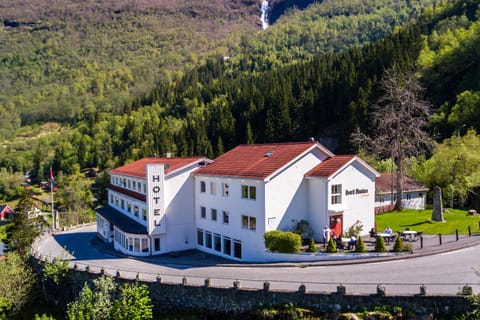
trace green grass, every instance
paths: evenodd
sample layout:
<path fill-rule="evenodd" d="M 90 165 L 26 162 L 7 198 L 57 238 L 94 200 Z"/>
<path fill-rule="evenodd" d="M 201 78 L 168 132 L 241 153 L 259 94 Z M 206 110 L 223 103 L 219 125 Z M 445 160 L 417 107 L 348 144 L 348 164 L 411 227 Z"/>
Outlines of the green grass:
<path fill-rule="evenodd" d="M 379 215 L 376 215 L 376 221 L 377 231 L 381 232 L 388 226 L 390 226 L 394 232 L 402 231 L 406 228 L 427 234 L 455 234 L 455 230 L 458 230 L 459 234 L 468 234 L 468 226 L 470 226 L 472 234 L 480 231 L 479 228 L 480 216 L 474 216 L 468 215 L 468 210 L 452 209 L 448 209 L 444 214 L 444 220 L 447 222 L 431 222 L 432 210 L 416 210 L 406 209 L 398 212 L 391 212 Z"/>

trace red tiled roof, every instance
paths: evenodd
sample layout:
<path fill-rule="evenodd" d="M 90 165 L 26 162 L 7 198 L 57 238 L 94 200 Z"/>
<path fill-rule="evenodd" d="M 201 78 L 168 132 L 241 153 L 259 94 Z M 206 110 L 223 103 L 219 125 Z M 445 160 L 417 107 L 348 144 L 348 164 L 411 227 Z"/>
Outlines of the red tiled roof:
<path fill-rule="evenodd" d="M 392 178 L 392 173 L 383 173 L 378 177 L 377 177 L 375 182 L 376 184 L 376 193 L 390 193 L 392 189 L 392 180 L 393 182 L 393 189 L 396 193 L 396 175 L 394 172 Z M 403 191 L 428 191 L 429 188 L 412 178 L 404 175 L 403 184 Z"/>
<path fill-rule="evenodd" d="M 280 143 L 264 144 L 240 145 L 218 157 L 213 163 L 194 172 L 196 174 L 253 178 L 266 178 L 308 150 L 316 145 L 320 147 L 329 155 L 334 155 L 318 142 L 298 142 L 296 143 Z"/>
<path fill-rule="evenodd" d="M 113 185 L 109 185 L 108 188 L 114 191 L 124 194 L 133 198 L 141 201 L 146 202 L 146 195 L 142 194 L 126 189 Z"/>
<path fill-rule="evenodd" d="M 327 159 L 308 172 L 307 172 L 305 176 L 316 177 L 323 177 L 328 178 L 356 157 L 355 155 L 337 155 Z"/>
<path fill-rule="evenodd" d="M 203 157 L 192 157 L 190 158 L 144 158 L 139 160 L 114 169 L 109 172 L 112 174 L 118 174 L 122 175 L 142 178 L 146 178 L 146 164 L 165 164 L 165 174 L 167 174 L 184 167 L 195 162 L 200 162 L 207 159 Z"/>

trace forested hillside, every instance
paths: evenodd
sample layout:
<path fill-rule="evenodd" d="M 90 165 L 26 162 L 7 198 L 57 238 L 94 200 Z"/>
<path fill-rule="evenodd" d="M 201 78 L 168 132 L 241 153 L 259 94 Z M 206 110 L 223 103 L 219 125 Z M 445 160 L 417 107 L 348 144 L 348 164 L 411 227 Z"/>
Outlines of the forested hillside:
<path fill-rule="evenodd" d="M 283 27 L 281 22 L 258 35 L 242 36 L 240 42 L 252 46 L 237 47 L 239 51 L 228 59 L 222 54 L 210 56 L 204 63 L 186 72 L 181 72 L 167 81 L 159 81 L 154 89 L 136 93 L 131 88 L 123 91 L 110 86 L 112 97 L 118 99 L 127 98 L 114 105 L 90 91 L 91 103 L 71 104 L 77 110 L 75 119 L 69 127 L 50 124 L 25 127 L 16 131 L 17 140 L 4 142 L 4 152 L 0 157 L 0 166 L 12 171 L 34 170 L 41 177 L 45 177 L 52 162 L 55 171 L 67 175 L 78 173 L 81 168 L 90 167 L 108 168 L 146 156 L 161 155 L 169 151 L 178 156 L 202 154 L 213 157 L 240 143 L 299 140 L 315 137 L 337 152 L 354 152 L 349 142 L 350 133 L 356 125 L 368 131 L 370 108 L 379 95 L 377 82 L 385 70 L 394 64 L 406 69 L 416 67 L 417 73 L 427 90 L 426 98 L 432 101 L 435 113 L 430 130 L 438 142 L 454 133 L 464 134 L 470 126 L 478 130 L 479 62 L 478 2 L 472 0 L 439 1 L 404 27 L 395 26 L 392 32 L 379 40 L 336 52 L 335 48 L 307 50 L 309 59 L 291 55 L 283 61 L 273 54 L 291 51 L 272 49 L 272 56 L 277 62 L 261 59 L 261 39 L 270 35 L 274 38 Z M 3 112 L 3 120 L 16 114 L 17 104 L 12 101 Z M 317 10 L 320 3 L 304 11 L 290 13 L 302 16 Z M 145 76 L 155 78 L 165 76 L 164 72 L 156 73 L 154 68 Z M 323 24 L 324 20 L 315 18 L 311 23 L 310 28 Z M 70 99 L 68 93 L 43 96 Z M 94 73 L 87 73 L 95 82 L 103 78 Z M 277 38 L 287 49 L 289 42 L 285 38 Z M 27 97 L 20 94 L 9 101 Z M 68 108 L 60 113 L 68 118 Z M 55 119 L 52 109 L 46 115 Z M 339 47 L 350 47 L 345 42 Z M 364 41 L 358 38 L 355 45 Z M 8 32 L 14 32 L 18 26 Z M 109 81 L 115 78 L 105 77 Z"/>
<path fill-rule="evenodd" d="M 229 1 L 212 0 L 174 1 L 165 0 L 119 1 L 29 1 L 0 1 L 0 138 L 8 136 L 21 125 L 32 124 L 44 121 L 76 122 L 82 116 L 83 110 L 97 110 L 117 114 L 123 112 L 123 107 L 129 103 L 133 97 L 151 89 L 156 82 L 167 81 L 180 77 L 183 72 L 201 63 L 206 56 L 216 53 L 223 55 L 227 53 L 227 44 L 236 42 L 235 38 L 242 32 L 252 33 L 259 29 L 256 24 L 258 7 L 254 1 L 239 0 Z"/>

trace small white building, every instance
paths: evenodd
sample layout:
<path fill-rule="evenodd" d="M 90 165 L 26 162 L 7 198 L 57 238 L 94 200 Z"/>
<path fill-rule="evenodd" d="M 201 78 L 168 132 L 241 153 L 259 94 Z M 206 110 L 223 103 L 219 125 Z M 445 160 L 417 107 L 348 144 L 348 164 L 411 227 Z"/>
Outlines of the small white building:
<path fill-rule="evenodd" d="M 240 261 L 263 261 L 267 253 L 264 244 L 264 233 L 273 230 L 289 230 L 302 220 L 307 220 L 314 232 L 315 239 L 321 242 L 323 235 L 322 230 L 326 224 L 337 234 L 341 234 L 358 221 L 362 222 L 364 234 L 374 226 L 375 179 L 379 174 L 355 155 L 337 156 L 317 142 L 301 142 L 248 145 L 241 145 L 227 152 L 213 161 L 203 158 L 178 159 L 180 158 L 143 159 L 111 171 L 111 184 L 108 191 L 109 206 L 97 210 L 97 233 L 101 239 L 114 242 L 115 249 L 126 254 L 139 256 L 157 254 L 195 248 L 205 252 Z"/>
<path fill-rule="evenodd" d="M 394 207 L 397 200 L 396 183 L 396 175 L 391 173 L 382 173 L 376 180 L 375 213 L 381 213 L 391 211 Z M 426 203 L 426 195 L 429 190 L 430 189 L 411 177 L 405 176 L 403 180 L 403 191 L 402 204 L 403 208 L 420 210 L 425 209 Z"/>

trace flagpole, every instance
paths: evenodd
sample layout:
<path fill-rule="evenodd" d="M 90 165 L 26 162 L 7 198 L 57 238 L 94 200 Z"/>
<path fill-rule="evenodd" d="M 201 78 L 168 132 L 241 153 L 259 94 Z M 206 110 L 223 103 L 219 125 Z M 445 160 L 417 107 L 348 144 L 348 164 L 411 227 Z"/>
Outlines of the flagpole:
<path fill-rule="evenodd" d="M 52 167 L 50 165 L 50 181 L 51 199 L 51 206 L 52 224 L 52 229 L 55 230 L 56 228 L 56 219 L 54 211 L 54 194 L 53 196 L 54 183 Z"/>

